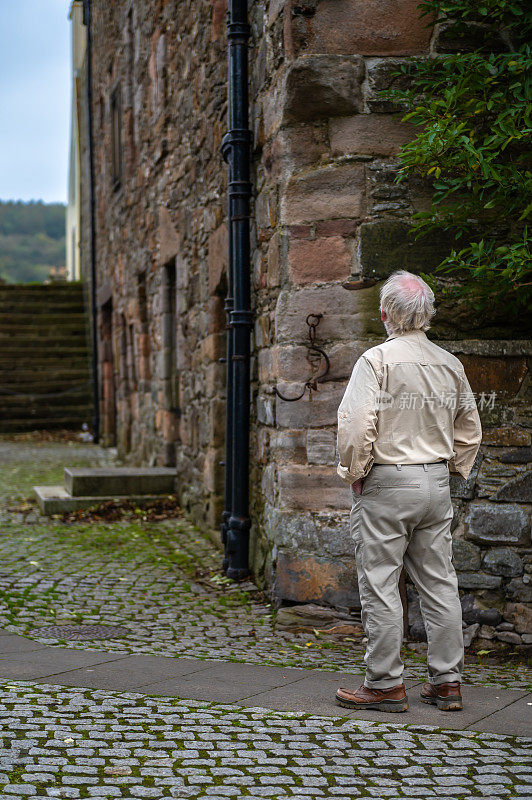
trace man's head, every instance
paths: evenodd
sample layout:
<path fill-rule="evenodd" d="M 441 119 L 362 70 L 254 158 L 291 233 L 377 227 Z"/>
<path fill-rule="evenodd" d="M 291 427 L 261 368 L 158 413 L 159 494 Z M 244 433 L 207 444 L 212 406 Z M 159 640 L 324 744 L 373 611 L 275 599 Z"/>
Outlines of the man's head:
<path fill-rule="evenodd" d="M 412 330 L 420 330 L 425 331 L 430 328 L 430 321 L 435 313 L 434 302 L 434 295 L 428 284 L 419 277 L 404 270 L 398 270 L 393 273 L 381 287 L 380 296 L 381 317 L 388 335 L 405 333 Z"/>

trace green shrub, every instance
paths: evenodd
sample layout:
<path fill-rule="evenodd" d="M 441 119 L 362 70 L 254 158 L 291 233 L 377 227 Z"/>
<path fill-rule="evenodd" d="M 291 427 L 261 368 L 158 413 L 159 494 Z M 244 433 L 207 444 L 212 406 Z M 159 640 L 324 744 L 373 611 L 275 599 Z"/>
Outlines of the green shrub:
<path fill-rule="evenodd" d="M 394 89 L 381 93 L 382 98 L 395 101 L 404 112 L 402 119 L 420 127 L 418 135 L 401 149 L 399 180 L 412 175 L 432 182 L 433 193 L 431 210 L 415 214 L 415 234 L 420 237 L 442 229 L 452 232 L 459 244 L 436 270 L 459 280 L 446 292 L 468 297 L 479 310 L 488 305 L 519 309 L 530 306 L 532 299 L 532 269 L 527 223 L 532 207 L 532 181 L 530 152 L 532 52 L 530 46 L 531 17 L 523 0 L 423 0 L 419 6 L 422 16 L 449 26 L 456 40 L 464 43 L 464 51 L 416 60 L 402 66 L 399 72 L 408 88 Z M 468 51 L 470 41 L 475 41 L 476 49 Z"/>

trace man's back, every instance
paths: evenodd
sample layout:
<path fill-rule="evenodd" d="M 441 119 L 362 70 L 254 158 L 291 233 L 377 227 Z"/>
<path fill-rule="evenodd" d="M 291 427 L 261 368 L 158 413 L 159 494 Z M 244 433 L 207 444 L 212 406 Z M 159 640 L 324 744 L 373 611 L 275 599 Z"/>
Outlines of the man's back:
<path fill-rule="evenodd" d="M 452 471 L 468 477 L 481 441 L 481 425 L 475 401 L 460 360 L 429 340 L 425 334 L 435 313 L 433 289 L 418 276 L 400 269 L 392 274 L 380 289 L 381 317 L 389 337 L 383 343 L 364 352 L 355 365 L 338 412 L 338 473 L 352 488 L 350 531 L 354 541 L 362 619 L 367 639 L 365 684 L 356 691 L 339 688 L 335 700 L 344 707 L 398 712 L 409 709 L 400 654 L 404 630 L 404 613 L 399 590 L 400 575 L 405 567 L 418 592 L 428 641 L 427 660 L 429 682 L 421 688 L 420 699 L 445 711 L 462 709 L 460 685 L 464 659 L 461 606 L 456 575 L 453 565 L 451 526 L 454 514 L 448 473 Z"/>
<path fill-rule="evenodd" d="M 389 336 L 385 342 L 366 351 L 356 364 L 338 412 L 338 446 L 340 457 L 339 475 L 350 482 L 367 472 L 372 463 L 410 464 L 448 460 L 451 469 L 467 477 L 480 443 L 481 428 L 475 401 L 461 363 L 456 357 L 430 341 L 422 330 L 414 330 L 406 333 Z M 352 448 L 356 450 L 354 461 Z"/>

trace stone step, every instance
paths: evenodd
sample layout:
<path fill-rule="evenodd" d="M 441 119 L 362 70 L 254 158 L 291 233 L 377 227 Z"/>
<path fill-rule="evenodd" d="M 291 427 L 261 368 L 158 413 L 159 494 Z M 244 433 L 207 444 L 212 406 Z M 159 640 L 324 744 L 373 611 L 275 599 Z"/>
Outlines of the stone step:
<path fill-rule="evenodd" d="M 40 417 L 47 418 L 51 420 L 65 416 L 75 417 L 86 420 L 91 413 L 92 407 L 89 401 L 89 394 L 85 396 L 68 397 L 66 403 L 60 404 L 61 397 L 57 398 L 38 398 L 32 402 L 30 398 L 24 398 L 23 402 L 19 401 L 19 405 L 6 403 L 6 396 L 0 395 L 0 422 L 10 419 L 22 419 L 26 418 L 30 421 Z"/>
<path fill-rule="evenodd" d="M 66 468 L 65 469 L 65 488 L 72 497 L 89 497 L 172 494 L 175 490 L 176 469 L 167 467 L 128 467 L 106 468 Z"/>
<path fill-rule="evenodd" d="M 77 409 L 85 409 L 89 403 L 91 392 L 89 384 L 67 394 L 57 393 L 52 396 L 43 396 L 39 393 L 31 394 L 29 387 L 22 395 L 14 395 L 4 394 L 0 389 L 0 419 L 4 419 L 10 416 L 15 416 L 27 414 L 40 414 L 52 417 L 70 411 L 77 413 Z M 70 388 L 64 385 L 60 393 Z"/>
<path fill-rule="evenodd" d="M 11 298 L 48 298 L 61 299 L 83 296 L 83 286 L 82 282 L 71 282 L 63 285 L 55 284 L 4 284 L 0 286 L 0 300 Z"/>
<path fill-rule="evenodd" d="M 94 507 L 99 505 L 104 502 L 111 500 L 124 499 L 122 495 L 94 496 L 73 497 L 63 486 L 58 485 L 56 486 L 34 486 L 33 489 L 37 503 L 43 515 L 49 515 L 65 513 L 81 509 Z M 145 503 L 157 500 L 160 494 L 154 495 L 136 495 L 127 496 L 127 500 L 140 506 Z"/>
<path fill-rule="evenodd" d="M 41 395 L 52 393 L 61 392 L 71 387 L 83 384 L 86 394 L 92 393 L 92 377 L 86 369 L 64 373 L 56 373 L 48 379 L 48 371 L 33 373 L 28 372 L 22 373 L 18 371 L 7 379 L 7 374 L 3 373 L 0 388 L 0 398 L 14 397 L 20 395 L 36 394 Z M 72 392 L 72 397 L 79 397 L 81 390 L 77 395 Z M 11 394 L 4 394 L 3 390 L 7 390 Z"/>
<path fill-rule="evenodd" d="M 64 325 L 59 319 L 54 326 L 47 324 L 29 324 L 27 320 L 20 320 L 20 324 L 6 324 L 0 320 L 0 341 L 11 340 L 15 336 L 24 338 L 24 340 L 37 337 L 42 338 L 46 337 L 53 341 L 57 342 L 57 336 L 52 336 L 52 331 L 60 330 L 62 334 L 70 339 L 73 337 L 82 337 L 86 341 L 86 330 L 84 317 L 80 317 L 80 320 L 74 325 Z"/>
<path fill-rule="evenodd" d="M 83 298 L 65 298 L 64 300 L 44 299 L 42 303 L 37 302 L 37 298 L 19 298 L 15 297 L 6 299 L 0 295 L 0 310 L 2 314 L 7 313 L 15 314 L 21 316 L 29 313 L 33 316 L 38 316 L 41 314 L 53 313 L 58 314 L 71 313 L 84 314 L 85 308 Z"/>
<path fill-rule="evenodd" d="M 58 357 L 53 352 L 48 354 L 44 353 L 40 354 L 38 359 L 33 359 L 30 353 L 26 352 L 26 358 L 20 357 L 15 359 L 12 354 L 5 354 L 0 349 L 0 368 L 1 382 L 10 380 L 13 376 L 8 374 L 12 369 L 18 374 L 23 372 L 54 374 L 58 371 L 67 367 L 70 375 L 71 370 L 84 371 L 88 375 L 89 367 L 89 361 L 86 353 L 74 356 L 70 355 L 67 362 L 64 358 Z M 59 349 L 57 352 L 62 353 Z"/>
<path fill-rule="evenodd" d="M 85 328 L 85 323 L 84 316 L 79 313 L 73 313 L 51 312 L 47 309 L 39 315 L 38 324 L 43 327 L 76 325 L 81 323 Z M 23 313 L 7 313 L 0 309 L 2 320 L 2 324 L 6 326 L 14 324 L 20 324 L 24 322 L 24 316 L 26 325 L 29 323 L 36 322 L 33 317 L 33 308 L 29 308 Z"/>
<path fill-rule="evenodd" d="M 28 351 L 28 347 L 24 346 L 23 342 L 17 341 L 8 349 L 3 347 L 0 357 L 0 369 L 8 367 L 14 356 L 21 359 L 17 364 L 33 364 L 37 358 L 48 362 L 60 362 L 62 358 L 71 357 L 80 359 L 85 356 L 85 363 L 87 363 L 87 347 L 70 347 L 65 344 L 60 343 L 51 350 L 50 348 L 44 348 L 40 349 L 38 355 L 34 352 Z"/>
<path fill-rule="evenodd" d="M 24 417 L 0 420 L 0 433 L 10 433 L 45 430 L 72 430 L 81 429 L 81 425 L 85 422 L 90 423 L 92 419 L 92 408 L 90 408 L 90 413 L 69 415 L 65 412 L 62 416 L 51 418 L 41 416 L 33 418 Z"/>

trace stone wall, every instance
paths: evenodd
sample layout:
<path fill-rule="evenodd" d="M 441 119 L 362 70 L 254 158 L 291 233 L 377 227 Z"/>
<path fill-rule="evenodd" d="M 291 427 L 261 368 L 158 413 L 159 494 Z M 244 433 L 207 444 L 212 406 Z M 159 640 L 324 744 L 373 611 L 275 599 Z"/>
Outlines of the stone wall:
<path fill-rule="evenodd" d="M 444 53 L 451 42 L 448 29 L 434 30 L 418 19 L 417 2 L 308 1 L 270 4 L 266 14 L 258 7 L 252 14 L 256 46 L 252 56 L 252 99 L 256 179 L 256 245 L 255 262 L 257 382 L 255 442 L 254 494 L 254 569 L 272 588 L 278 601 L 316 601 L 357 608 L 358 596 L 354 574 L 354 549 L 348 533 L 349 492 L 336 477 L 335 425 L 337 408 L 356 358 L 385 337 L 378 309 L 379 281 L 397 268 L 428 272 L 440 262 L 453 242 L 443 236 L 417 241 L 408 236 L 412 214 L 427 207 L 431 187 L 414 180 L 396 184 L 398 148 L 414 134 L 411 126 L 400 123 L 394 108 L 376 95 L 399 79 L 392 72 L 410 56 Z M 455 556 L 468 622 L 477 622 L 479 607 L 499 609 L 490 621 L 515 623 L 515 603 L 531 603 L 530 492 L 530 412 L 529 341 L 520 341 L 519 323 L 510 319 L 477 319 L 467 307 L 441 303 L 430 336 L 462 360 L 481 408 L 485 442 L 470 480 L 453 478 Z M 308 350 L 307 314 L 323 314 L 317 329 L 317 342 L 330 356 L 331 369 L 317 391 L 292 404 L 272 393 L 275 386 L 288 396 L 296 396 L 306 380 L 324 367 Z M 412 622 L 416 621 L 416 597 L 412 591 Z M 345 285 L 366 287 L 352 292 Z"/>
<path fill-rule="evenodd" d="M 427 206 L 431 188 L 413 180 L 396 185 L 398 149 L 413 133 L 376 94 L 397 80 L 392 71 L 411 56 L 443 53 L 450 39 L 417 18 L 417 0 L 267 0 L 251 3 L 250 90 L 254 196 L 252 235 L 254 309 L 252 412 L 252 565 L 257 580 L 272 589 L 277 601 L 296 602 L 314 600 L 344 607 L 358 607 L 353 547 L 348 534 L 349 492 L 336 476 L 335 414 L 355 359 L 385 336 L 378 310 L 379 281 L 397 267 L 430 272 L 452 244 L 443 236 L 420 242 L 408 237 L 412 213 Z M 227 127 L 225 7 L 222 0 L 195 2 L 193 11 L 177 1 L 94 2 L 94 104 L 96 148 L 100 336 L 105 437 L 132 463 L 176 464 L 181 505 L 197 522 L 217 528 L 222 508 L 224 435 L 224 356 L 227 231 L 225 221 L 226 168 L 218 149 Z M 472 479 L 454 483 L 456 556 L 462 589 L 479 604 L 515 615 L 515 603 L 530 604 L 529 476 L 530 414 L 529 342 L 520 340 L 519 321 L 476 319 L 467 309 L 441 302 L 431 336 L 462 359 L 475 392 L 491 396 L 482 412 L 486 437 Z M 308 351 L 308 314 L 320 315 L 315 342 L 327 352 L 332 367 L 316 391 L 295 403 L 283 401 L 274 390 L 293 397 L 324 365 Z M 117 186 L 112 153 L 111 118 L 118 85 L 121 93 L 122 176 Z M 468 620 L 477 613 L 467 597 Z"/>
<path fill-rule="evenodd" d="M 192 4 L 146 0 L 139 2 L 94 3 L 93 57 L 98 286 L 103 442 L 117 445 L 120 455 L 133 464 L 177 464 L 182 502 L 199 522 L 218 525 L 223 474 L 218 463 L 223 456 L 223 411 L 224 367 L 217 362 L 225 348 L 225 317 L 223 308 L 226 286 L 227 237 L 225 223 L 226 170 L 219 149 L 226 126 L 227 63 L 224 3 L 205 1 Z M 118 92 L 120 143 L 112 128 Z M 119 147 L 119 164 L 112 145 Z"/>

